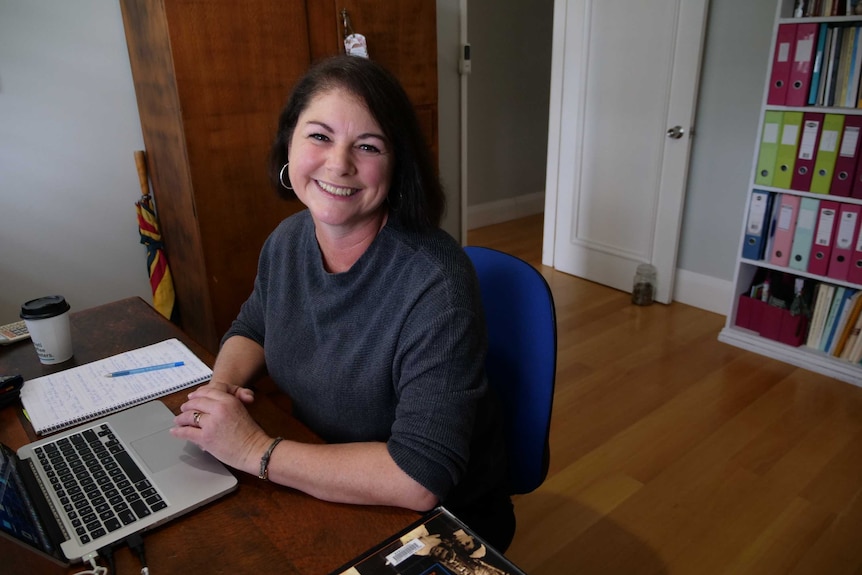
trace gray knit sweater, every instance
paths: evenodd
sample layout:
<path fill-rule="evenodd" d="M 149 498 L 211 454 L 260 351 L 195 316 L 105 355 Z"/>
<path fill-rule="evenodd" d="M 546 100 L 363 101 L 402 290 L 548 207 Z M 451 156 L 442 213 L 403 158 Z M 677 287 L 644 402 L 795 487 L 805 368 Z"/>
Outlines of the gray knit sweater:
<path fill-rule="evenodd" d="M 384 441 L 398 466 L 454 510 L 501 493 L 506 472 L 499 407 L 487 385 L 483 368 L 487 341 L 477 280 L 469 259 L 452 237 L 440 230 L 425 234 L 406 232 L 393 216 L 361 258 L 347 272 L 332 274 L 324 270 L 309 211 L 305 210 L 283 221 L 267 240 L 261 253 L 254 290 L 224 338 L 242 334 L 264 346 L 268 372 L 277 385 L 292 398 L 295 416 L 328 442 Z"/>

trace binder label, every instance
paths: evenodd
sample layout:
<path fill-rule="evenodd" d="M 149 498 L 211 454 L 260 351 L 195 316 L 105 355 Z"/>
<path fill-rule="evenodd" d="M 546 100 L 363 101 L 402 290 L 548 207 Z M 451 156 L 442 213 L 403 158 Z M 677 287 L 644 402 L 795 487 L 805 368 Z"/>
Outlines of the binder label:
<path fill-rule="evenodd" d="M 840 156 L 854 158 L 859 136 L 860 128 L 855 126 L 849 126 L 845 128 L 840 151 L 839 152 Z"/>
<path fill-rule="evenodd" d="M 765 123 L 762 138 L 762 143 L 774 144 L 778 142 L 778 138 L 780 127 L 780 123 Z M 795 141 L 795 135 L 794 137 L 794 143 Z"/>
<path fill-rule="evenodd" d="M 778 47 L 777 60 L 779 62 L 788 62 L 791 46 L 791 42 L 781 42 Z"/>
<path fill-rule="evenodd" d="M 795 125 L 785 124 L 782 132 L 781 143 L 782 145 L 791 146 L 795 146 L 797 142 L 799 129 L 799 125 Z"/>
<path fill-rule="evenodd" d="M 809 230 L 813 230 L 815 226 L 816 214 L 816 210 L 805 209 L 800 211 L 798 217 L 797 228 L 801 228 Z"/>
<path fill-rule="evenodd" d="M 793 222 L 794 211 L 794 207 L 790 205 L 781 205 L 780 212 L 778 222 L 778 228 L 784 230 L 789 230 Z"/>
<path fill-rule="evenodd" d="M 815 244 L 822 246 L 830 246 L 831 236 L 836 213 L 835 210 L 829 208 L 821 210 L 819 223 L 817 233 L 815 240 Z"/>
<path fill-rule="evenodd" d="M 812 35 L 807 37 L 798 39 L 795 54 L 795 62 L 798 63 L 804 64 L 810 61 L 811 55 L 814 45 L 814 40 Z"/>
<path fill-rule="evenodd" d="M 853 212 L 843 212 L 836 238 L 836 246 L 841 249 L 847 249 L 851 247 L 857 219 L 857 213 Z"/>
<path fill-rule="evenodd" d="M 768 196 L 765 194 L 756 194 L 751 199 L 752 203 L 749 213 L 749 217 L 747 225 L 747 233 L 753 235 L 760 235 L 765 215 Z"/>
<path fill-rule="evenodd" d="M 813 159 L 815 155 L 815 149 L 820 123 L 817 121 L 810 120 L 805 122 L 798 156 L 800 159 L 809 160 Z"/>
<path fill-rule="evenodd" d="M 833 152 L 837 149 L 838 136 L 839 132 L 835 130 L 826 130 L 824 129 L 821 135 L 820 147 L 820 151 L 829 152 Z"/>

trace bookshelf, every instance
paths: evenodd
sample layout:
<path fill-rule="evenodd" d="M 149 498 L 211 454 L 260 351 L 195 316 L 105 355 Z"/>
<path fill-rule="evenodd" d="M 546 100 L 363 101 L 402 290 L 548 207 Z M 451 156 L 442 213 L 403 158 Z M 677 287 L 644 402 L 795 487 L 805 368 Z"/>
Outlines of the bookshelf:
<path fill-rule="evenodd" d="M 852 321 L 855 302 L 848 297 L 858 291 L 862 301 L 862 256 L 853 251 L 862 247 L 862 135 L 862 15 L 855 15 L 857 0 L 807 0 L 778 0 L 757 135 L 733 283 L 734 292 L 726 322 L 718 337 L 720 341 L 862 387 L 862 364 L 841 356 L 855 321 L 842 339 L 843 329 Z M 841 263 L 830 264 L 840 254 L 831 254 L 840 237 L 844 254 L 852 226 L 852 243 L 844 272 Z M 855 146 L 850 183 L 836 184 L 840 166 L 847 166 L 850 143 Z M 802 72 L 795 49 L 798 41 L 806 50 L 812 42 L 810 65 Z M 775 280 L 783 284 L 785 309 L 771 305 L 779 296 Z M 829 310 L 836 304 L 832 326 L 838 325 L 831 336 L 828 332 Z M 763 280 L 770 281 L 771 297 L 764 295 Z M 796 143 L 790 156 L 787 147 L 795 131 Z M 828 129 L 829 119 L 840 124 L 839 130 Z M 845 159 L 828 163 L 829 153 Z M 813 37 L 803 35 L 803 23 L 806 31 L 817 29 Z M 843 294 L 845 305 L 839 304 L 837 293 Z M 800 88 L 800 73 L 808 78 Z M 762 225 L 752 225 L 763 213 Z M 859 192 L 851 191 L 859 178 Z M 772 124 L 778 116 L 778 133 Z M 788 33 L 793 39 L 788 53 Z M 840 326 L 842 311 L 846 324 Z M 853 134 L 861 135 L 855 144 Z M 829 293 L 834 301 L 826 301 Z"/>

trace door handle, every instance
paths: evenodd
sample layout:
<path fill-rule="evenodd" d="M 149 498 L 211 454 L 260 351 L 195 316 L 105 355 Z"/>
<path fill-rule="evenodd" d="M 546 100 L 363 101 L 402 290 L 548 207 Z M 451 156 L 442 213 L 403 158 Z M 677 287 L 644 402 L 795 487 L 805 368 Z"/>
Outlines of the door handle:
<path fill-rule="evenodd" d="M 673 139 L 679 139 L 683 137 L 685 130 L 681 126 L 677 125 L 667 130 L 667 137 Z"/>

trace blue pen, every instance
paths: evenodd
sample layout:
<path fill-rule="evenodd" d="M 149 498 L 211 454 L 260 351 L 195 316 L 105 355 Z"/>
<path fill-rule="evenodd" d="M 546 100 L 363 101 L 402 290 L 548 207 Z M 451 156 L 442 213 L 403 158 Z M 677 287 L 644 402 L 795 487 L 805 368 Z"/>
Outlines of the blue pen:
<path fill-rule="evenodd" d="M 185 362 L 181 361 L 137 368 L 136 368 L 114 372 L 104 375 L 107 377 L 117 377 L 142 373 L 175 367 L 183 366 Z"/>

